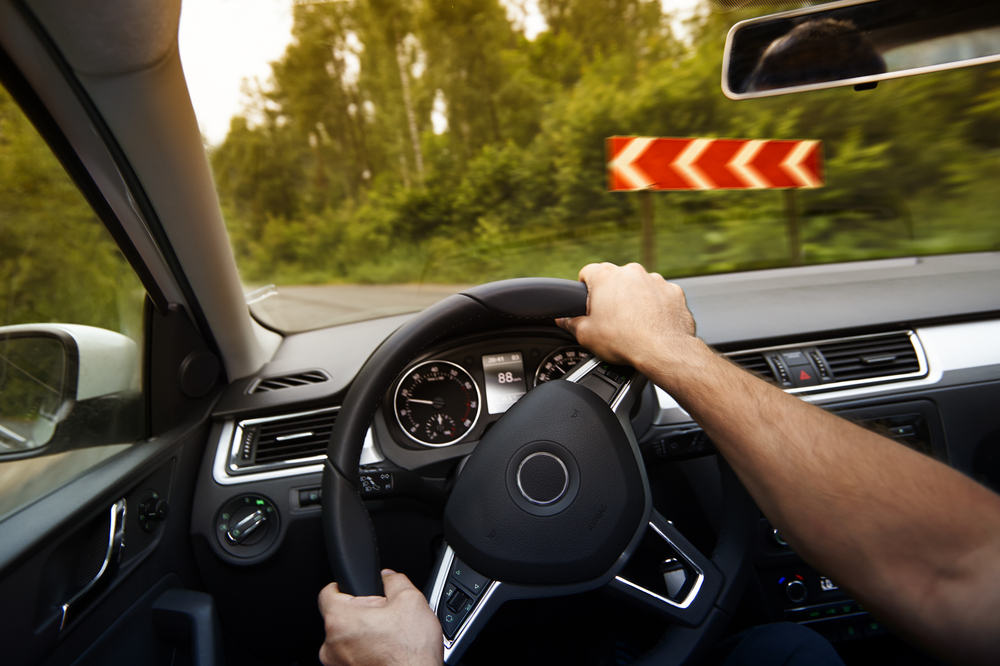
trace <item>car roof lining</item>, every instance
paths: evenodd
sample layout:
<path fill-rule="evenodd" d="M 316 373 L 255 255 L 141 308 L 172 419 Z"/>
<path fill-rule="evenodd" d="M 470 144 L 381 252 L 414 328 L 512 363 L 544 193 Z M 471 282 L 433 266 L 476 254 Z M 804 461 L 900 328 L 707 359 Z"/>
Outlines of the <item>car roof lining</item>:
<path fill-rule="evenodd" d="M 130 0 L 107 0 L 66 2 L 62 0 L 27 0 L 26 4 L 44 26 L 73 69 L 79 73 L 93 75 L 118 75 L 146 69 L 169 56 L 177 40 L 181 5 L 180 0 L 157 0 L 153 2 L 134 2 Z"/>

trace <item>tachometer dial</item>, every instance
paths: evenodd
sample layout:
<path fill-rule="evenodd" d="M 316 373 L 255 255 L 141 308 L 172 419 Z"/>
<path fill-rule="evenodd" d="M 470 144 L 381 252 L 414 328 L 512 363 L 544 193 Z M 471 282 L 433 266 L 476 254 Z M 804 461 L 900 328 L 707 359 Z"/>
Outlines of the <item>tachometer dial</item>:
<path fill-rule="evenodd" d="M 534 386 L 563 377 L 578 364 L 589 359 L 593 356 L 590 351 L 580 346 L 567 346 L 555 350 L 543 359 L 536 372 Z"/>
<path fill-rule="evenodd" d="M 480 394 L 478 386 L 468 372 L 456 364 L 440 360 L 425 362 L 409 370 L 400 382 L 396 390 L 394 404 L 397 421 L 404 432 L 412 439 L 425 446 L 442 446 L 455 443 L 462 439 L 477 422 L 480 411 Z"/>

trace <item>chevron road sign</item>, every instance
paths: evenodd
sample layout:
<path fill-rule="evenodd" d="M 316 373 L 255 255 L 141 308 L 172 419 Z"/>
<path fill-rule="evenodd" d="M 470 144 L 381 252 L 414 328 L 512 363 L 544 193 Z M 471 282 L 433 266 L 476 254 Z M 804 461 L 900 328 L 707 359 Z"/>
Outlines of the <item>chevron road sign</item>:
<path fill-rule="evenodd" d="M 606 140 L 608 191 L 817 188 L 824 185 L 821 141 L 715 139 L 705 138 L 611 137 Z"/>

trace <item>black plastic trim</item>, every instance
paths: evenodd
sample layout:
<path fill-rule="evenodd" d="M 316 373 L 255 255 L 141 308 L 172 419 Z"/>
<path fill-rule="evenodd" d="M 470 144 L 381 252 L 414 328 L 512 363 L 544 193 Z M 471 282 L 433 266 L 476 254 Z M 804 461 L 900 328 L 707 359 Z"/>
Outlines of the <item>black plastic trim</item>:
<path fill-rule="evenodd" d="M 192 288 L 183 270 L 156 212 L 136 174 L 117 140 L 62 53 L 45 30 L 43 25 L 25 5 L 17 2 L 17 7 L 39 41 L 77 98 L 94 130 L 106 147 L 138 211 L 159 249 L 187 302 L 188 307 L 210 350 L 221 357 L 219 348 Z"/>

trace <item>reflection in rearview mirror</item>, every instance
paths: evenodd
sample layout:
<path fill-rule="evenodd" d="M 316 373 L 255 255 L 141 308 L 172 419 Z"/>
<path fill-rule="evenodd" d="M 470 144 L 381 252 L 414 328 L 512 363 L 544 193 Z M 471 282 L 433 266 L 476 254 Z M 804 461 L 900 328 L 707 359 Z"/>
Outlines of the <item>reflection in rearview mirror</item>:
<path fill-rule="evenodd" d="M 734 100 L 850 85 L 861 89 L 875 87 L 876 81 L 1000 60 L 1000 2 L 976 2 L 972 0 L 849 0 L 740 22 L 732 28 L 727 39 L 722 84 L 725 94 Z"/>
<path fill-rule="evenodd" d="M 0 452 L 26 450 L 44 445 L 51 439 L 60 416 L 59 411 L 64 402 L 64 385 L 66 354 L 62 342 L 52 337 L 33 336 L 29 337 L 0 337 Z"/>

